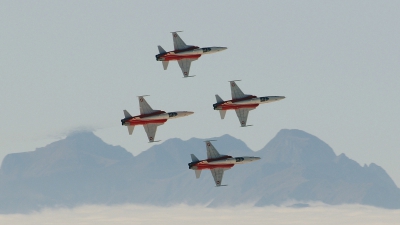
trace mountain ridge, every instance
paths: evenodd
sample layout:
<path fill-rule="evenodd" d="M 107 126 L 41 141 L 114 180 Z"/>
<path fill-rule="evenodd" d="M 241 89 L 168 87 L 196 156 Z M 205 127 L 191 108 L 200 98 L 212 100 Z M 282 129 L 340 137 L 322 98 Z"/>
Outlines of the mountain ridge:
<path fill-rule="evenodd" d="M 252 203 L 256 206 L 277 205 L 290 201 L 303 203 L 313 201 L 319 201 L 331 205 L 356 203 L 386 208 L 400 208 L 400 190 L 383 168 L 373 163 L 362 166 L 344 154 L 336 155 L 331 147 L 317 137 L 300 130 L 283 129 L 260 150 L 255 152 L 239 139 L 226 135 L 214 139 L 219 140 L 213 144 L 220 153 L 234 156 L 255 155 L 263 158 L 253 163 L 238 165 L 225 172 L 222 183 L 230 186 L 215 188 L 213 178 L 209 172 L 203 170 L 200 179 L 196 179 L 193 171 L 188 169 L 187 164 L 191 161 L 190 154 L 194 154 L 200 159 L 206 158 L 204 139 L 192 138 L 186 141 L 176 138 L 167 140 L 135 156 L 119 146 L 113 146 L 105 143 L 92 133 L 77 133 L 32 152 L 10 154 L 5 157 L 0 168 L 0 213 L 26 213 L 48 207 L 72 207 L 85 204 L 124 204 L 128 203 L 166 206 L 185 203 L 191 205 L 206 204 L 211 207 Z"/>

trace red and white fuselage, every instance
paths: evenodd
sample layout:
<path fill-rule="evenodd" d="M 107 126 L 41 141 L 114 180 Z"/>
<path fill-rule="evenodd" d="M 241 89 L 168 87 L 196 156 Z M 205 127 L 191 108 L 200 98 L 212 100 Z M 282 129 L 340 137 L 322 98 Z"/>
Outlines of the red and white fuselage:
<path fill-rule="evenodd" d="M 221 157 L 217 158 L 208 159 L 189 163 L 189 169 L 196 170 L 214 169 L 219 168 L 223 168 L 228 169 L 232 167 L 236 164 L 243 164 L 258 160 L 261 158 L 259 157 L 244 156 L 242 157 L 234 157 L 226 155 L 222 155 Z"/>
<path fill-rule="evenodd" d="M 149 114 L 143 114 L 127 118 L 121 120 L 122 124 L 122 125 L 129 126 L 143 125 L 150 124 L 163 124 L 169 119 L 173 119 L 187 116 L 193 114 L 193 112 L 187 111 L 183 111 L 171 112 L 167 113 L 164 111 L 159 110 L 159 111 L 154 112 Z"/>
<path fill-rule="evenodd" d="M 259 97 L 251 95 L 249 95 L 245 97 L 240 99 L 235 99 L 221 102 L 213 104 L 214 110 L 234 110 L 244 108 L 254 109 L 260 105 L 261 104 L 269 103 L 281 100 L 285 98 L 284 96 L 271 96 Z"/>
<path fill-rule="evenodd" d="M 159 61 L 171 61 L 176 60 L 189 59 L 196 60 L 204 54 L 209 54 L 217 52 L 228 49 L 225 47 L 210 47 L 200 48 L 197 46 L 189 46 L 187 49 L 171 51 L 163 53 L 156 55 L 156 60 Z"/>

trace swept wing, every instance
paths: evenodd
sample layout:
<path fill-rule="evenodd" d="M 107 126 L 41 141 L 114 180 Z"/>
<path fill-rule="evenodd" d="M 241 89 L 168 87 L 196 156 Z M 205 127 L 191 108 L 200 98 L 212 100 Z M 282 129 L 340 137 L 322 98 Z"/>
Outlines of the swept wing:
<path fill-rule="evenodd" d="M 248 114 L 250 110 L 253 110 L 253 108 L 240 108 L 242 109 L 237 109 L 235 110 L 238 118 L 242 127 L 245 127 L 246 126 Z"/>
<path fill-rule="evenodd" d="M 185 43 L 180 37 L 177 33 L 178 32 L 172 32 L 174 47 L 175 50 L 182 50 L 186 49 L 191 46 L 186 45 Z"/>
<path fill-rule="evenodd" d="M 217 187 L 220 186 L 227 186 L 225 185 L 221 185 L 222 180 L 225 169 L 226 171 L 227 169 L 220 168 L 210 169 L 212 175 L 213 175 L 214 180 Z"/>
<path fill-rule="evenodd" d="M 219 153 L 211 143 L 210 141 L 206 141 L 207 157 L 207 159 L 212 159 L 221 157 L 221 155 Z"/>
<path fill-rule="evenodd" d="M 237 85 L 235 82 L 236 81 L 230 81 L 231 91 L 232 98 L 233 100 L 238 99 L 244 98 L 245 97 L 249 95 L 245 95 Z"/>
<path fill-rule="evenodd" d="M 154 142 L 155 136 L 157 129 L 158 126 L 163 125 L 162 123 L 151 123 L 153 124 L 149 124 L 143 125 L 143 126 L 147 134 L 149 142 Z"/>
<path fill-rule="evenodd" d="M 184 77 L 188 77 L 189 75 L 190 70 L 191 62 L 197 60 L 195 59 L 180 59 L 182 60 L 178 60 L 178 63 L 181 69 L 184 76 Z"/>

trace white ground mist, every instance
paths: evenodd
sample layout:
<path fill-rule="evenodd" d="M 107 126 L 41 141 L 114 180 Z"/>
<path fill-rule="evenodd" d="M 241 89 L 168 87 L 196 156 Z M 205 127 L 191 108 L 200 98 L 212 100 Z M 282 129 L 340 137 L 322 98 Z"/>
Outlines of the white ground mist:
<path fill-rule="evenodd" d="M 324 205 L 318 205 L 307 208 L 267 207 L 258 208 L 249 206 L 245 206 L 222 208 L 206 208 L 203 206 L 188 206 L 182 205 L 170 207 L 141 206 L 135 205 L 107 206 L 92 206 L 79 207 L 72 209 L 47 209 L 40 212 L 27 215 L 20 214 L 4 215 L 0 215 L 0 224 L 26 225 L 31 224 L 72 224 L 83 225 L 124 224 L 173 224 L 208 225 L 228 223 L 231 225 L 240 224 L 305 224 L 309 225 L 316 224 L 332 225 L 343 224 L 361 225 L 380 224 L 400 224 L 400 210 L 389 210 L 371 207 L 356 205 L 330 206 Z"/>

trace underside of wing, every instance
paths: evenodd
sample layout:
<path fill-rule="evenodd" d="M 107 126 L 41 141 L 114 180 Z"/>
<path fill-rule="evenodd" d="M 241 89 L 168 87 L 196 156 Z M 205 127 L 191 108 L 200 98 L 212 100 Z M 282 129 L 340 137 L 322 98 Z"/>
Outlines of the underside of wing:
<path fill-rule="evenodd" d="M 223 178 L 224 170 L 223 168 L 215 168 L 210 170 L 213 176 L 216 186 L 221 186 L 222 178 Z"/>
<path fill-rule="evenodd" d="M 240 99 L 245 97 L 249 95 L 245 95 L 237 85 L 235 82 L 236 81 L 230 81 L 231 91 L 232 99 Z"/>
<path fill-rule="evenodd" d="M 221 155 L 219 153 L 211 143 L 210 141 L 206 141 L 207 157 L 207 159 L 212 159 L 221 157 Z"/>
<path fill-rule="evenodd" d="M 245 127 L 247 123 L 247 118 L 250 110 L 253 110 L 249 108 L 240 108 L 242 109 L 237 109 L 235 110 L 238 118 L 242 127 Z"/>
<path fill-rule="evenodd" d="M 140 96 L 138 97 L 139 99 L 140 113 L 143 114 L 148 114 L 156 111 L 158 110 L 153 110 L 151 107 L 144 98 L 143 96 Z"/>
<path fill-rule="evenodd" d="M 188 77 L 189 75 L 190 68 L 192 60 L 193 61 L 195 60 L 191 59 L 180 59 L 182 60 L 178 60 L 178 63 L 181 69 L 184 76 L 184 77 Z"/>
<path fill-rule="evenodd" d="M 163 125 L 160 123 L 157 123 L 153 124 L 149 124 L 143 125 L 144 128 L 147 134 L 149 142 L 154 142 L 155 136 L 157 129 L 158 126 Z"/>
<path fill-rule="evenodd" d="M 172 32 L 174 47 L 175 50 L 183 50 L 188 48 L 189 46 L 185 44 L 185 43 L 176 32 Z"/>

